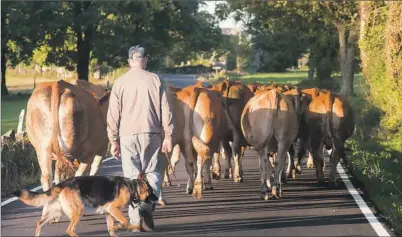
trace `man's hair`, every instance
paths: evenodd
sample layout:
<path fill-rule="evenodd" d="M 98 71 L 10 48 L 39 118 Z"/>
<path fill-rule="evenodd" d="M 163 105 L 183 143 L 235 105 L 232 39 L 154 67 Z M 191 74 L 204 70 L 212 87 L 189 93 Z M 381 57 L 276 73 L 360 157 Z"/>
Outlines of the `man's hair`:
<path fill-rule="evenodd" d="M 129 59 L 133 59 L 133 57 L 137 58 L 141 58 L 145 57 L 145 51 L 144 47 L 143 47 L 139 45 L 135 45 L 137 46 L 133 46 L 129 49 L 128 53 L 128 57 Z"/>

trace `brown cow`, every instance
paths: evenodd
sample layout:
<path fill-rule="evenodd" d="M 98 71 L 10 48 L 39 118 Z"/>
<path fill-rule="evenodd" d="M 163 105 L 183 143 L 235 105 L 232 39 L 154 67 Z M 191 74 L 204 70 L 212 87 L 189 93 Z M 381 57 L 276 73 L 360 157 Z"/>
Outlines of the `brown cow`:
<path fill-rule="evenodd" d="M 87 169 L 89 164 L 98 163 L 91 166 L 90 175 L 95 175 L 99 167 L 100 162 L 106 153 L 108 145 L 108 140 L 106 134 L 106 117 L 109 97 L 109 93 L 105 92 L 103 96 L 97 100 L 88 90 L 79 87 L 61 80 L 57 82 L 43 83 L 36 87 L 28 101 L 26 121 L 27 133 L 30 140 L 36 151 L 41 171 L 41 182 L 43 190 L 48 190 L 52 185 L 52 157 L 56 160 L 55 177 L 55 184 L 59 183 L 63 179 L 68 178 L 74 175 L 75 168 L 69 158 L 77 159 L 80 163 L 80 166 L 75 175 L 82 175 Z"/>
<path fill-rule="evenodd" d="M 194 85 L 190 86 L 174 93 L 169 91 L 171 97 L 174 118 L 175 122 L 175 139 L 174 143 L 179 144 L 181 152 L 185 160 L 186 168 L 189 178 L 186 190 L 188 194 L 192 193 L 194 198 L 201 199 L 202 193 L 204 183 L 202 177 L 203 167 L 205 174 L 205 190 L 213 189 L 209 167 L 211 166 L 213 153 L 219 153 L 219 145 L 222 135 L 224 120 L 224 111 L 220 101 L 220 97 L 218 93 L 202 87 L 202 82 L 198 82 Z M 179 158 L 172 158 L 172 166 L 175 167 Z M 196 176 L 194 181 L 194 171 Z M 195 166 L 196 165 L 197 171 L 195 172 Z"/>
<path fill-rule="evenodd" d="M 306 118 L 306 111 L 308 111 L 308 106 L 315 97 L 328 93 L 329 93 L 329 90 L 317 88 L 308 88 L 306 89 L 301 90 L 301 95 L 303 99 L 303 101 L 301 101 L 301 120 L 299 121 L 301 124 L 299 128 L 299 137 L 298 141 L 299 145 L 299 149 L 297 153 L 298 158 L 297 163 L 300 164 L 302 159 L 305 154 L 306 149 L 308 145 L 308 131 L 305 116 Z M 307 169 L 308 168 L 314 168 L 314 165 L 312 156 L 310 151 L 308 151 Z M 301 173 L 301 169 L 299 169 L 300 167 L 297 170 L 298 173 Z M 325 162 L 324 165 L 325 167 Z"/>
<path fill-rule="evenodd" d="M 341 157 L 345 158 L 345 148 L 344 143 L 353 133 L 355 126 L 355 121 L 353 109 L 345 98 L 338 94 L 331 92 L 322 92 L 315 95 L 309 104 L 305 114 L 305 120 L 308 137 L 308 146 L 311 150 L 317 177 L 319 184 L 324 184 L 324 166 L 323 151 L 324 145 L 332 150 L 330 158 L 331 164 L 330 180 L 332 185 L 337 186 L 336 177 L 336 167 Z"/>
<path fill-rule="evenodd" d="M 221 96 L 225 112 L 227 125 L 226 130 L 221 143 L 225 153 L 225 159 L 227 162 L 227 167 L 224 174 L 224 178 L 233 178 L 235 182 L 243 182 L 242 158 L 245 148 L 248 144 L 241 130 L 240 120 L 242 112 L 246 104 L 253 96 L 253 94 L 248 87 L 240 82 L 234 82 L 227 79 L 214 86 L 210 89 L 216 91 L 221 94 Z M 219 155 L 214 156 L 213 176 L 216 180 L 220 178 L 220 172 Z M 232 173 L 231 156 L 233 155 L 235 166 L 234 172 Z M 232 148 L 229 143 L 229 142 L 232 142 Z"/>
<path fill-rule="evenodd" d="M 250 99 L 243 111 L 241 118 L 241 124 L 243 133 L 249 144 L 252 145 L 257 152 L 260 160 L 261 180 L 261 199 L 269 200 L 268 191 L 271 186 L 270 180 L 271 174 L 271 166 L 267 156 L 268 152 L 277 152 L 277 156 L 275 160 L 275 177 L 272 189 L 272 195 L 277 198 L 282 197 L 281 180 L 282 173 L 287 152 L 295 139 L 297 135 L 298 129 L 297 114 L 290 100 L 285 96 L 273 89 L 273 90 L 257 92 L 254 97 Z"/>

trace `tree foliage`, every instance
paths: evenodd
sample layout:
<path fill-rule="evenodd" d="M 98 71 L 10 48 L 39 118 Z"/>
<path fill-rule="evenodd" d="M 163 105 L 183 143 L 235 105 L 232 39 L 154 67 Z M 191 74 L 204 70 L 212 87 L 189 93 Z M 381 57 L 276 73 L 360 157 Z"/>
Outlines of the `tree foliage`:
<path fill-rule="evenodd" d="M 302 0 L 298 1 L 230 1 L 226 4 L 219 5 L 218 14 L 222 19 L 233 13 L 238 20 L 243 20 L 249 32 L 252 36 L 254 49 L 262 51 L 262 71 L 282 71 L 296 63 L 301 54 L 309 52 L 310 56 L 309 66 L 316 69 L 319 81 L 329 79 L 332 72 L 340 66 L 342 73 L 344 84 L 342 88 L 346 94 L 351 93 L 353 80 L 353 76 L 356 51 L 356 32 L 357 6 L 354 1 L 315 1 Z"/>
<path fill-rule="evenodd" d="M 2 4 L 2 58 L 2 62 L 8 62 L 12 66 L 22 62 L 29 64 L 34 63 L 40 65 L 50 64 L 64 67 L 69 70 L 76 70 L 80 79 L 87 80 L 91 69 L 101 65 L 116 68 L 127 65 L 127 52 L 129 47 L 139 44 L 144 46 L 149 57 L 149 68 L 154 69 L 160 66 L 166 56 L 171 56 L 176 61 L 183 60 L 196 53 L 208 53 L 218 49 L 222 34 L 213 16 L 205 12 L 199 12 L 200 1 L 169 1 L 143 0 L 141 1 L 113 1 L 109 2 L 97 1 L 56 1 L 34 2 L 25 1 L 13 2 L 7 1 Z M 2 92 L 6 93 L 5 78 L 5 69 L 7 65 L 3 63 Z"/>

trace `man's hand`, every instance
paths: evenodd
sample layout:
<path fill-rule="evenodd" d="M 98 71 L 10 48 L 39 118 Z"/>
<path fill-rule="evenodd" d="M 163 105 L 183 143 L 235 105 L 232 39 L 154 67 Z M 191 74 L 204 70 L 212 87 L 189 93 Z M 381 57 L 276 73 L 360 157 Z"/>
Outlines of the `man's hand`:
<path fill-rule="evenodd" d="M 118 142 L 119 141 L 112 141 L 111 144 L 111 153 L 113 157 L 117 159 L 120 154 L 120 146 Z"/>
<path fill-rule="evenodd" d="M 170 138 L 165 138 L 162 145 L 162 152 L 164 153 L 168 153 L 172 151 L 172 139 Z"/>

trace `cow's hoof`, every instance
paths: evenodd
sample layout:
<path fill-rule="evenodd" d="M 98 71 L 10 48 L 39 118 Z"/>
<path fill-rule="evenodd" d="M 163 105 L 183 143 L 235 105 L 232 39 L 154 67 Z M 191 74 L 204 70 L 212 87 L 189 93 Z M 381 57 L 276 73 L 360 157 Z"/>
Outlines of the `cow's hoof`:
<path fill-rule="evenodd" d="M 233 178 L 232 174 L 232 170 L 230 169 L 226 169 L 224 173 L 224 179 L 232 179 Z"/>
<path fill-rule="evenodd" d="M 301 166 L 299 165 L 297 165 L 296 168 L 296 174 L 299 174 L 299 176 L 302 172 Z"/>
<path fill-rule="evenodd" d="M 243 178 L 240 176 L 238 176 L 234 178 L 234 182 L 236 183 L 243 182 Z"/>
<path fill-rule="evenodd" d="M 163 200 L 159 200 L 158 203 L 161 207 L 165 207 L 167 205 L 166 201 L 162 199 Z"/>
<path fill-rule="evenodd" d="M 192 195 L 195 199 L 199 199 L 198 200 L 202 198 L 202 191 L 203 187 L 202 187 L 203 185 L 199 183 L 196 183 L 194 186 L 193 192 Z"/>
<path fill-rule="evenodd" d="M 205 186 L 205 190 L 213 190 L 214 188 L 213 189 L 212 183 L 209 183 L 205 184 L 204 188 Z"/>
<path fill-rule="evenodd" d="M 296 179 L 296 169 L 293 169 L 291 173 L 293 179 Z"/>
<path fill-rule="evenodd" d="M 272 190 L 271 194 L 272 192 L 272 197 L 276 199 L 279 199 L 282 195 L 281 196 L 281 191 L 278 191 L 277 187 L 274 186 L 272 189 Z"/>
<path fill-rule="evenodd" d="M 221 174 L 220 170 L 214 169 L 213 168 L 212 177 L 213 179 L 218 180 L 220 179 Z"/>
<path fill-rule="evenodd" d="M 186 190 L 186 194 L 192 194 L 193 193 L 193 189 L 191 188 L 187 188 Z"/>
<path fill-rule="evenodd" d="M 167 187 L 171 186 L 171 182 L 169 181 L 165 181 L 162 183 L 162 187 Z"/>
<path fill-rule="evenodd" d="M 339 185 L 343 182 L 342 181 L 341 179 L 336 179 L 335 181 L 331 180 L 331 182 L 329 184 L 329 188 L 333 189 L 337 189 L 341 188 L 341 185 Z"/>
<path fill-rule="evenodd" d="M 269 194 L 267 193 L 261 193 L 260 198 L 262 200 L 268 201 L 270 198 L 269 199 Z"/>

